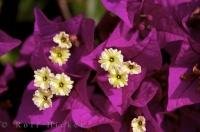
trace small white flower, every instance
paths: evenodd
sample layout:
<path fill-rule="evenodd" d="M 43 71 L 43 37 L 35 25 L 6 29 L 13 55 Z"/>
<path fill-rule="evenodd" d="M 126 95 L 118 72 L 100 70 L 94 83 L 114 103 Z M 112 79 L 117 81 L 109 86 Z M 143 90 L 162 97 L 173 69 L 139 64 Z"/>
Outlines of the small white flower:
<path fill-rule="evenodd" d="M 36 90 L 33 96 L 32 100 L 35 105 L 40 109 L 38 110 L 44 110 L 52 106 L 52 99 L 53 95 L 50 90 L 43 90 L 39 89 L 37 90 Z"/>
<path fill-rule="evenodd" d="M 53 94 L 63 96 L 67 95 L 68 96 L 71 91 L 71 90 L 73 87 L 73 83 L 74 83 L 69 76 L 68 76 L 63 73 L 61 74 L 56 74 L 56 75 L 52 81 L 51 84 L 51 89 Z"/>
<path fill-rule="evenodd" d="M 120 50 L 115 49 L 111 48 L 107 49 L 106 49 L 102 52 L 98 62 L 101 64 L 101 68 L 102 68 L 106 71 L 108 71 L 119 67 L 123 62 L 123 55 L 122 55 Z"/>
<path fill-rule="evenodd" d="M 72 47 L 72 41 L 71 43 L 69 34 L 67 34 L 63 31 L 57 34 L 53 37 L 53 41 L 58 44 L 59 47 L 63 48 L 67 48 L 68 49 Z"/>
<path fill-rule="evenodd" d="M 141 73 L 141 66 L 139 65 L 135 62 L 127 61 L 128 62 L 124 62 L 124 64 L 126 67 L 129 74 L 137 74 Z"/>
<path fill-rule="evenodd" d="M 145 126 L 146 122 L 144 116 L 138 116 L 138 117 L 133 119 L 131 123 L 132 131 L 135 132 L 146 132 L 146 127 Z"/>
<path fill-rule="evenodd" d="M 67 62 L 71 54 L 70 54 L 68 49 L 64 48 L 57 47 L 53 47 L 50 51 L 50 54 L 49 59 L 54 63 L 59 64 L 57 65 L 61 66 Z"/>
<path fill-rule="evenodd" d="M 127 85 L 128 85 L 128 73 L 122 69 L 120 68 L 116 69 L 113 69 L 109 71 L 108 78 L 109 83 L 114 87 L 119 88 L 123 87 Z"/>
<path fill-rule="evenodd" d="M 42 67 L 42 68 L 35 71 L 34 72 L 34 79 L 35 77 L 34 82 L 34 86 L 39 88 L 42 89 L 48 89 L 50 85 L 49 84 L 54 75 L 48 67 Z"/>

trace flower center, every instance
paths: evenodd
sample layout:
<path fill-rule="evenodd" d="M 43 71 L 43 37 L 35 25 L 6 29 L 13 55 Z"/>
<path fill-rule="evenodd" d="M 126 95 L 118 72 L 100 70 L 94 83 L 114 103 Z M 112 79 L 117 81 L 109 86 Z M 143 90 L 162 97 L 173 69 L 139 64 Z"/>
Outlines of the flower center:
<path fill-rule="evenodd" d="M 61 81 L 59 84 L 59 87 L 61 87 L 61 89 L 64 85 L 63 81 L 62 83 Z"/>
<path fill-rule="evenodd" d="M 114 62 L 114 58 L 112 57 L 110 57 L 109 61 L 112 62 Z"/>
<path fill-rule="evenodd" d="M 130 69 L 134 69 L 134 66 L 133 65 L 129 65 L 128 68 Z"/>
<path fill-rule="evenodd" d="M 60 59 L 62 57 L 62 53 L 58 52 L 57 55 Z"/>
<path fill-rule="evenodd" d="M 46 102 L 47 100 L 47 96 L 43 96 L 43 98 Z"/>
<path fill-rule="evenodd" d="M 65 43 L 67 40 L 64 36 L 62 37 L 61 38 L 61 42 Z"/>
<path fill-rule="evenodd" d="M 200 30 L 200 7 L 197 8 L 193 11 L 191 15 L 188 19 L 187 23 L 188 27 L 192 28 L 194 30 Z"/>
<path fill-rule="evenodd" d="M 138 125 L 141 126 L 143 125 L 142 121 L 138 121 Z"/>
<path fill-rule="evenodd" d="M 47 76 L 44 76 L 43 79 L 43 81 L 47 81 L 48 77 L 47 79 Z"/>
<path fill-rule="evenodd" d="M 121 75 L 118 74 L 116 77 L 118 78 L 116 79 L 121 79 Z"/>
<path fill-rule="evenodd" d="M 152 28 L 152 23 L 153 17 L 150 15 L 142 14 L 139 16 L 138 25 L 137 23 L 137 28 L 139 31 L 139 36 L 142 40 L 143 39 L 147 36 L 148 36 L 148 35 Z"/>

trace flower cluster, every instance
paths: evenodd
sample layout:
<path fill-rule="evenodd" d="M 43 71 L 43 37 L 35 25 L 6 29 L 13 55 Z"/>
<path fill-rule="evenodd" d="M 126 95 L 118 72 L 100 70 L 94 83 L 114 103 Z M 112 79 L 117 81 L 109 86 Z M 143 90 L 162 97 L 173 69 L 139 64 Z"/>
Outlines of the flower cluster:
<path fill-rule="evenodd" d="M 51 100 L 54 94 L 58 96 L 68 96 L 71 91 L 71 90 L 73 87 L 73 82 L 70 77 L 63 73 L 54 75 L 48 67 L 42 67 L 42 68 L 35 71 L 33 72 L 35 73 L 34 78 L 35 76 L 34 82 L 34 86 L 38 88 L 35 92 L 32 99 L 35 105 L 41 110 L 43 110 L 52 106 L 52 100 Z"/>
<path fill-rule="evenodd" d="M 36 69 L 38 70 L 34 71 L 34 86 L 39 89 L 37 90 L 36 90 L 34 94 L 32 99 L 34 104 L 41 110 L 43 110 L 52 106 L 52 100 L 53 95 L 62 96 L 68 96 L 70 92 L 73 87 L 73 82 L 69 76 L 68 76 L 64 73 L 54 75 L 48 67 L 43 67 L 40 69 Z M 69 50 L 72 46 L 72 42 L 70 38 L 70 35 L 65 33 L 66 32 L 60 32 L 53 37 L 53 41 L 59 46 L 53 47 L 51 48 L 50 53 L 49 59 L 54 63 L 59 64 L 57 65 L 61 66 L 67 62 L 70 56 L 71 55 Z"/>
<path fill-rule="evenodd" d="M 62 31 L 63 32 L 61 32 L 57 34 L 53 37 L 53 40 L 58 46 L 51 48 L 50 53 L 49 59 L 54 63 L 59 64 L 57 65 L 61 66 L 67 62 L 71 55 L 70 51 L 69 50 L 72 46 L 72 41 L 73 43 L 72 39 L 69 34 L 66 34 L 66 33 Z"/>
<path fill-rule="evenodd" d="M 124 58 L 120 50 L 115 49 L 111 48 L 107 49 L 106 49 L 102 52 L 98 62 L 101 64 L 101 68 L 102 68 L 109 73 L 108 78 L 109 83 L 114 87 L 119 88 L 123 87 L 127 85 L 128 85 L 128 74 L 137 74 L 141 73 L 141 66 L 139 65 L 135 62 L 128 61 L 124 62 L 123 59 Z"/>

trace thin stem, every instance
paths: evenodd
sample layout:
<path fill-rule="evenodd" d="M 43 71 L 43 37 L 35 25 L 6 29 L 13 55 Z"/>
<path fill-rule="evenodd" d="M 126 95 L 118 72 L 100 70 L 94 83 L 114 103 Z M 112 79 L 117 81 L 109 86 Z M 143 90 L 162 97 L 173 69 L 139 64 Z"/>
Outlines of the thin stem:
<path fill-rule="evenodd" d="M 64 18 L 67 19 L 71 17 L 71 14 L 69 10 L 68 4 L 68 0 L 57 0 L 58 5 Z"/>

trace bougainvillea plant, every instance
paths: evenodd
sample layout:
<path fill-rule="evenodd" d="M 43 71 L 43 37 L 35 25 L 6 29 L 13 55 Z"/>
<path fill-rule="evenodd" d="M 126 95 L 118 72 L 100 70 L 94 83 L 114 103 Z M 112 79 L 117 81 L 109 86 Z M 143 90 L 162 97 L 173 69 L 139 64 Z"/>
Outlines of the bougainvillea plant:
<path fill-rule="evenodd" d="M 97 20 L 95 16 L 75 13 L 74 8 L 79 8 L 81 0 L 75 4 L 77 7 L 70 6 L 73 2 L 65 0 L 60 0 L 58 3 L 62 17 L 58 16 L 51 17 L 36 6 L 32 12 L 34 19 L 33 30 L 27 34 L 21 41 L 12 37 L 3 31 L 0 32 L 0 131 L 10 132 L 21 131 L 76 132 L 169 132 L 196 132 L 200 131 L 199 122 L 200 111 L 199 107 L 200 103 L 200 0 L 100 0 L 101 4 L 96 10 L 100 10 L 100 7 L 105 9 L 105 14 L 101 19 Z M 92 1 L 84 3 L 86 12 L 91 10 Z M 14 25 L 17 31 L 17 25 Z M 20 19 L 19 15 L 16 19 Z M 11 58 L 11 62 L 7 59 Z"/>

